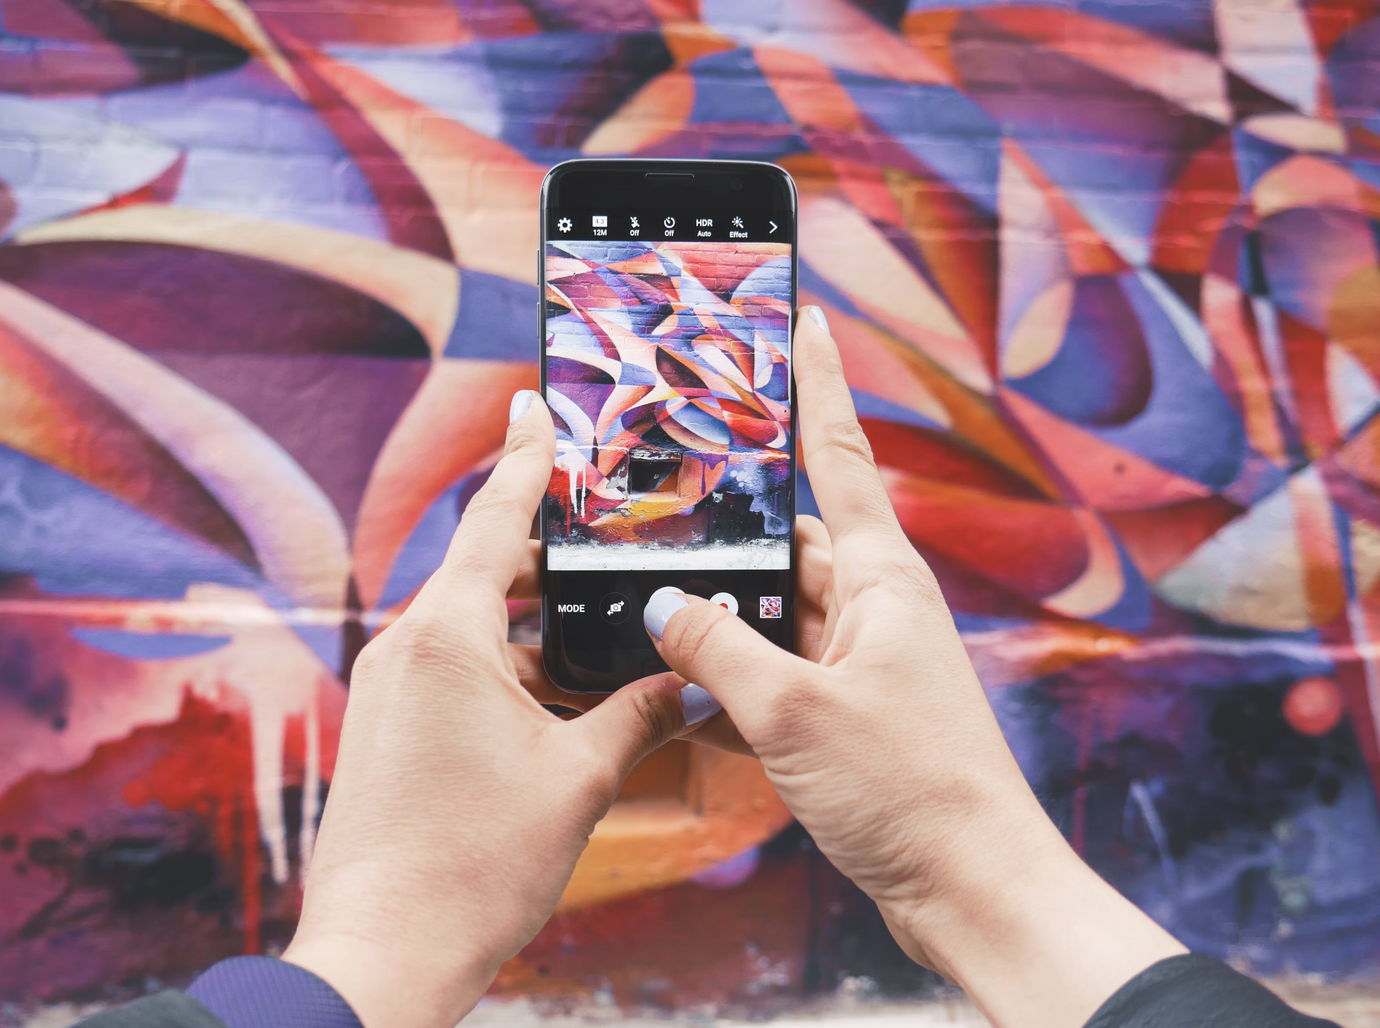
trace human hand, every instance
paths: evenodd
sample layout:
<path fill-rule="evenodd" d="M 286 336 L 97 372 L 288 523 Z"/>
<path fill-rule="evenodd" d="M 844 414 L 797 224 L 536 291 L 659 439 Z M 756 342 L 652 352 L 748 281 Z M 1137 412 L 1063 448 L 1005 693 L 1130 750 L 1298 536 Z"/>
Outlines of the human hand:
<path fill-rule="evenodd" d="M 759 756 L 778 793 L 828 858 L 876 901 L 893 933 L 908 954 L 961 984 L 995 1024 L 1056 1028 L 1081 1026 L 1114 991 L 1148 965 L 1185 949 L 1096 875 L 1072 852 L 1036 801 L 1002 736 L 931 572 L 909 543 L 894 514 L 856 416 L 836 349 L 816 307 L 797 327 L 793 349 L 804 457 L 827 528 L 827 540 L 813 540 L 823 572 L 802 580 L 798 592 L 824 619 L 801 657 L 774 647 L 739 618 L 698 598 L 663 589 L 645 608 L 644 623 L 668 665 L 718 698 L 747 745 Z"/>
<path fill-rule="evenodd" d="M 367 645 L 355 665 L 333 781 L 309 871 L 300 925 L 283 959 L 311 970 L 336 988 L 369 1028 L 450 1028 L 475 1004 L 504 962 L 527 944 L 550 916 L 596 823 L 606 814 L 627 772 L 646 754 L 686 730 L 678 678 L 666 674 L 626 686 L 589 713 L 565 722 L 544 710 L 522 686 L 507 635 L 506 594 L 525 566 L 528 528 L 549 480 L 554 458 L 554 433 L 548 409 L 530 393 L 519 393 L 502 458 L 465 513 L 443 563 L 399 620 Z"/>
<path fill-rule="evenodd" d="M 827 530 L 819 519 L 805 514 L 796 519 L 795 550 L 796 574 L 796 653 L 816 662 L 821 654 L 828 623 L 822 600 L 828 595 L 832 571 L 831 546 Z M 714 698 L 698 686 L 687 687 L 683 695 L 692 725 L 681 737 L 685 740 L 752 757 L 753 751 Z M 545 670 L 540 645 L 513 644 L 510 649 L 519 679 L 530 694 L 542 704 L 582 711 L 590 711 L 608 699 L 606 694 L 566 692 L 551 682 Z M 540 542 L 531 540 L 526 557 L 507 597 L 515 601 L 531 601 L 539 598 Z"/>

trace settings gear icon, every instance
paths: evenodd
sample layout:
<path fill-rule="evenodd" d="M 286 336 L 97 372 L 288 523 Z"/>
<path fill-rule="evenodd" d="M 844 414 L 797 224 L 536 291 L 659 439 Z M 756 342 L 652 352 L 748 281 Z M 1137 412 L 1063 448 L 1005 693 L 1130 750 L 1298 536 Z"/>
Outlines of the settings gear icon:
<path fill-rule="evenodd" d="M 571 231 L 572 227 L 571 219 L 563 217 L 558 220 L 557 227 L 562 233 Z"/>

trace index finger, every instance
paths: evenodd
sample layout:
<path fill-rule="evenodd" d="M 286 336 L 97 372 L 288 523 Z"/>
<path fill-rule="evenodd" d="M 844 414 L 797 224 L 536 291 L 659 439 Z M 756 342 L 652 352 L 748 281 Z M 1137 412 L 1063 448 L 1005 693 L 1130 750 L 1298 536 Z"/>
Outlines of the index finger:
<path fill-rule="evenodd" d="M 883 533 L 900 539 L 904 538 L 872 455 L 871 447 L 859 423 L 845 377 L 839 352 L 826 327 L 816 320 L 815 311 L 822 322 L 824 316 L 817 307 L 805 307 L 797 321 L 791 354 L 798 398 L 801 450 L 821 514 L 835 547 L 841 546 L 850 535 Z"/>
<path fill-rule="evenodd" d="M 487 481 L 468 504 L 438 572 L 432 578 L 449 593 L 462 581 L 466 597 L 482 596 L 501 602 L 529 558 L 529 534 L 532 521 L 550 481 L 555 458 L 555 434 L 549 410 L 536 392 L 525 390 L 515 396 L 512 410 L 518 414 L 511 420 L 505 443 L 505 451 Z M 526 410 L 518 410 L 525 393 Z"/>

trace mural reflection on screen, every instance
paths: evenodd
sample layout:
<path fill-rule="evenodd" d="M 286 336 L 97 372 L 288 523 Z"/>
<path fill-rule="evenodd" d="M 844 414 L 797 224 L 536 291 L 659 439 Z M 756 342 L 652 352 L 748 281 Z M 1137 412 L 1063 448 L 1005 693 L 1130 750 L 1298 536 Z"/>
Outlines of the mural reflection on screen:
<path fill-rule="evenodd" d="M 547 494 L 548 567 L 553 570 L 709 569 L 786 569 L 790 562 L 791 425 L 789 408 L 790 248 L 789 243 L 552 241 L 546 248 L 546 394 L 557 428 L 557 463 Z"/>

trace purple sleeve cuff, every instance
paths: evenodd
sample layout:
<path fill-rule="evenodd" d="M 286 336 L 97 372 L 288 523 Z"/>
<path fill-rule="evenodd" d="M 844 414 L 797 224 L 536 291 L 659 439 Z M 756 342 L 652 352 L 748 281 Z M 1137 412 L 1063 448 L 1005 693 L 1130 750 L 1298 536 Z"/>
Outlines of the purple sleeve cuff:
<path fill-rule="evenodd" d="M 236 957 L 218 963 L 201 975 L 185 993 L 207 1008 L 229 1028 L 362 1028 L 359 1018 L 342 997 L 326 982 L 306 969 L 269 957 Z"/>

